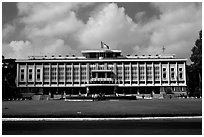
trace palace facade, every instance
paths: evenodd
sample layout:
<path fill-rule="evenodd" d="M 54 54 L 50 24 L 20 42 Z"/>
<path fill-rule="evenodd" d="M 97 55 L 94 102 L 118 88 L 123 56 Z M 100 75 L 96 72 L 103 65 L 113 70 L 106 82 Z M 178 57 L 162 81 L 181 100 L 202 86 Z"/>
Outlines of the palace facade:
<path fill-rule="evenodd" d="M 77 94 L 87 94 L 102 93 L 108 95 L 117 93 L 120 94 L 163 94 L 167 92 L 171 92 L 177 94 L 186 94 L 186 59 L 175 58 L 175 55 L 169 56 L 156 55 L 154 56 L 122 56 L 121 50 L 100 49 L 98 50 L 86 50 L 81 52 L 83 56 L 79 57 L 73 56 L 66 56 L 64 57 L 60 56 L 56 57 L 54 56 L 50 57 L 44 56 L 33 56 L 26 59 L 22 59 L 16 60 L 17 66 L 17 86 L 20 90 L 20 92 L 32 92 L 44 94 L 62 94 L 64 93 L 72 95 Z"/>

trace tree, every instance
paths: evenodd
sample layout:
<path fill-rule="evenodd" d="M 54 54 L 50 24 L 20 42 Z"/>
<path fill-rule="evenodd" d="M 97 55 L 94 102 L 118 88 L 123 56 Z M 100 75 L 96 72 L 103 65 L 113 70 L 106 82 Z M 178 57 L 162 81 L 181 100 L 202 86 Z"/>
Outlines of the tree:
<path fill-rule="evenodd" d="M 193 62 L 189 69 L 189 70 L 191 74 L 191 82 L 189 84 L 191 85 L 190 88 L 192 91 L 190 92 L 195 92 L 193 93 L 198 94 L 198 91 L 200 95 L 202 92 L 201 93 L 202 85 L 202 31 L 201 29 L 199 33 L 199 37 L 195 42 L 195 46 L 191 49 L 192 53 L 190 59 Z"/>

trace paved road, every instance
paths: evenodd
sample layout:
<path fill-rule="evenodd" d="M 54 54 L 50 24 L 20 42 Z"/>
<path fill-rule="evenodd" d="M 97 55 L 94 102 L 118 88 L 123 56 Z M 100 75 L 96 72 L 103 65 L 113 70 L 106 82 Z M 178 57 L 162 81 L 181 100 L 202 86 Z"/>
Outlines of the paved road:
<path fill-rule="evenodd" d="M 53 134 L 64 135 L 68 134 L 71 135 L 158 135 L 156 134 L 165 135 L 202 135 L 202 119 L 178 119 L 176 120 L 135 120 L 129 121 L 131 120 L 121 121 L 123 120 L 115 121 L 66 121 L 60 122 L 62 121 L 50 122 L 52 121 L 47 122 L 43 121 L 39 122 L 13 122 L 3 121 L 2 124 L 3 135 L 14 135 L 12 134 L 19 135 L 55 135 Z"/>

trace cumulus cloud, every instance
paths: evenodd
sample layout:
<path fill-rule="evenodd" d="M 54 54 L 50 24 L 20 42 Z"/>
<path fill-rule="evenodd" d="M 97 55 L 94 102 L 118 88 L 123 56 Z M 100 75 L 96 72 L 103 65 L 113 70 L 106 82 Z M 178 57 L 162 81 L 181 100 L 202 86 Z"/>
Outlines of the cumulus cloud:
<path fill-rule="evenodd" d="M 14 34 L 15 28 L 13 25 L 7 24 L 6 24 L 3 29 L 2 32 L 2 37 L 5 42 L 8 36 L 9 38 L 10 34 L 11 36 L 13 32 Z"/>
<path fill-rule="evenodd" d="M 165 46 L 167 54 L 175 53 L 178 57 L 189 58 L 191 50 L 198 35 L 198 31 L 202 28 L 202 3 L 151 3 L 152 6 L 160 11 L 160 15 L 145 22 L 141 21 L 146 17 L 146 11 L 141 11 L 134 14 L 135 16 L 136 22 L 133 21 L 131 17 L 127 15 L 125 8 L 121 7 L 118 7 L 116 3 L 110 3 L 102 4 L 90 12 L 90 16 L 86 22 L 82 21 L 77 15 L 78 13 L 78 9 L 95 5 L 92 3 L 18 3 L 18 8 L 17 25 L 6 25 L 3 29 L 3 53 L 9 55 L 13 52 L 26 56 L 25 52 L 28 53 L 38 54 L 42 52 L 45 54 L 54 54 L 79 53 L 81 49 L 96 49 L 100 48 L 100 41 L 103 41 L 113 49 L 121 49 L 124 54 L 160 54 L 162 51 L 162 47 Z M 17 33 L 18 30 L 18 42 L 7 42 L 12 33 Z M 22 26 L 22 29 L 17 29 L 17 26 Z M 12 45 L 19 45 L 17 46 L 10 46 Z"/>
<path fill-rule="evenodd" d="M 22 41 L 12 41 L 8 44 L 3 44 L 3 55 L 6 51 L 7 53 L 10 56 L 8 57 L 15 58 L 24 58 L 30 55 L 30 53 L 28 52 L 24 52 L 27 51 L 32 51 L 31 47 L 32 48 L 31 44 L 32 45 L 30 41 L 26 41 L 20 40 Z"/>
<path fill-rule="evenodd" d="M 168 4 L 162 3 L 152 3 L 157 7 L 159 7 L 161 14 L 160 13 L 160 18 L 156 19 L 153 21 L 148 23 L 143 26 L 146 31 L 152 32 L 152 34 L 150 37 L 149 50 L 150 48 L 153 53 L 157 53 L 154 49 L 158 49 L 159 47 L 166 46 L 167 48 L 166 53 L 170 53 L 174 52 L 178 57 L 189 58 L 189 54 L 192 47 L 193 46 L 198 34 L 198 32 L 201 28 L 201 22 L 202 18 L 201 11 L 202 10 L 200 6 L 194 3 L 172 3 Z"/>
<path fill-rule="evenodd" d="M 99 48 L 99 45 L 100 41 L 104 41 L 108 44 L 111 45 L 111 48 L 116 48 L 124 46 L 131 46 L 135 45 L 140 42 L 142 41 L 140 40 L 145 38 L 146 37 L 141 37 L 145 35 L 141 33 L 140 32 L 140 29 L 139 29 L 137 24 L 133 22 L 133 21 L 129 16 L 125 14 L 125 9 L 123 8 L 119 8 L 116 4 L 112 3 L 105 6 L 97 15 L 96 13 L 94 17 L 90 17 L 85 26 L 79 33 L 79 39 L 81 43 L 81 45 L 85 48 Z M 142 34 L 140 36 L 139 33 Z"/>
<path fill-rule="evenodd" d="M 135 17 L 136 21 L 141 22 L 146 13 L 147 12 L 142 11 L 141 12 L 137 12 L 135 15 Z"/>

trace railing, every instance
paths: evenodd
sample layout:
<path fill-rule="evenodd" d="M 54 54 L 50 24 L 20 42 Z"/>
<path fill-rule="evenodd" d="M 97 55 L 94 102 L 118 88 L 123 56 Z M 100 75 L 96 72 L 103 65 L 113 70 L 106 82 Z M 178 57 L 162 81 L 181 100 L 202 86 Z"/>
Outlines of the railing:
<path fill-rule="evenodd" d="M 91 78 L 91 81 L 113 81 L 113 78 Z"/>

